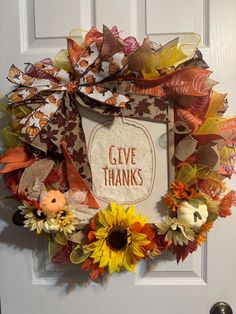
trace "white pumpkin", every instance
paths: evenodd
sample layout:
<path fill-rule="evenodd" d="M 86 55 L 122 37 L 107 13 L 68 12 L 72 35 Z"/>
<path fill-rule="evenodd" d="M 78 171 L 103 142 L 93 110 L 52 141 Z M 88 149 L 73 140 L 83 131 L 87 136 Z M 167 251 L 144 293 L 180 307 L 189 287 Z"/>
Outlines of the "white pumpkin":
<path fill-rule="evenodd" d="M 177 212 L 178 219 L 182 220 L 182 221 L 190 226 L 190 227 L 198 229 L 199 228 L 205 223 L 206 223 L 208 215 L 207 205 L 205 204 L 200 204 L 199 203 L 197 207 L 195 207 L 188 202 L 186 201 L 185 201 L 180 204 L 181 205 Z"/>

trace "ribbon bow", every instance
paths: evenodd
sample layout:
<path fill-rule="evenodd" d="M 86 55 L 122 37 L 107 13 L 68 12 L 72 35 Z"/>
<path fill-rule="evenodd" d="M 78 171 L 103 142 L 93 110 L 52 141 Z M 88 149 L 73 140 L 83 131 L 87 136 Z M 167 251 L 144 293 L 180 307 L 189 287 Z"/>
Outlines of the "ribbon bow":
<path fill-rule="evenodd" d="M 86 182 L 91 184 L 91 176 L 81 118 L 79 110 L 79 104 L 105 115 L 132 117 L 162 122 L 167 120 L 168 95 L 208 96 L 211 85 L 208 79 L 211 72 L 205 69 L 206 65 L 199 57 L 200 67 L 185 67 L 196 51 L 197 45 L 192 43 L 192 51 L 187 54 L 182 51 L 178 45 L 178 38 L 162 47 L 157 49 L 146 39 L 140 48 L 131 37 L 125 40 L 120 39 L 117 33 L 104 26 L 102 34 L 93 28 L 86 34 L 84 49 L 71 38 L 67 38 L 67 48 L 70 72 L 53 64 L 52 60 L 48 58 L 34 64 L 28 63 L 23 72 L 12 64 L 7 78 L 13 83 L 19 86 L 8 95 L 9 106 L 16 109 L 16 118 L 19 122 L 16 130 L 21 138 L 32 146 L 46 152 L 54 146 L 61 152 L 61 145 L 63 141 L 73 160 L 77 163 L 79 172 Z M 177 71 L 173 66 L 178 66 Z M 20 113 L 17 107 L 22 109 Z M 128 53 L 127 44 L 130 49 Z"/>

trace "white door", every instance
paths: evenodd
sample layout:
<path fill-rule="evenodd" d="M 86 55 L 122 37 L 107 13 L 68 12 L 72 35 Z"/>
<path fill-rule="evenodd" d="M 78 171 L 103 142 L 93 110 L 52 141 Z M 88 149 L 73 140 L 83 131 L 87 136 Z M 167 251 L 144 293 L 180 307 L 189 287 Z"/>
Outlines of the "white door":
<path fill-rule="evenodd" d="M 213 304 L 219 301 L 226 301 L 236 312 L 236 252 L 235 248 L 236 230 L 236 217 L 235 213 L 228 219 L 217 222 L 214 229 L 210 232 L 207 243 L 201 250 L 189 257 L 184 263 L 177 266 L 175 260 L 168 254 L 154 262 L 140 264 L 135 275 L 126 273 L 114 275 L 101 286 L 93 283 L 89 285 L 85 284 L 83 276 L 76 266 L 61 268 L 51 264 L 47 257 L 45 240 L 33 237 L 27 230 L 11 225 L 11 214 L 15 209 L 15 203 L 0 204 L 0 286 L 1 314 L 66 314 L 78 313 L 85 314 L 142 314 L 170 314 L 174 313 L 190 314 L 208 314 Z M 201 49 L 207 62 L 214 71 L 213 78 L 221 82 L 217 89 L 221 92 L 227 91 L 231 109 L 230 115 L 234 114 L 236 99 L 236 2 L 231 0 L 90 0 L 0 0 L 0 86 L 3 94 L 9 90 L 10 85 L 5 79 L 9 66 L 13 63 L 20 67 L 26 62 L 34 62 L 53 55 L 66 44 L 64 38 L 71 29 L 80 27 L 87 30 L 94 24 L 100 29 L 104 23 L 109 26 L 117 25 L 127 35 L 132 34 L 141 40 L 146 35 L 158 42 L 165 42 L 184 32 L 199 32 L 202 37 Z M 235 186 L 236 180 L 230 186 Z"/>

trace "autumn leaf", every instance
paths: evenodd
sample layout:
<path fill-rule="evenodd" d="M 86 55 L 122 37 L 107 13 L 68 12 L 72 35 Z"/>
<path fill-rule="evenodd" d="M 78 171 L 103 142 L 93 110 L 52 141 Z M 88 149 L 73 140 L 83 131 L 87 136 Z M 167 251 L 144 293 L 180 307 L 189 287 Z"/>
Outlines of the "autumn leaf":
<path fill-rule="evenodd" d="M 155 97 L 154 98 L 154 103 L 155 107 L 157 107 L 162 111 L 166 111 L 167 109 L 168 104 L 166 99 Z"/>
<path fill-rule="evenodd" d="M 83 163 L 87 161 L 87 156 L 83 151 L 83 147 L 81 147 L 77 152 L 75 149 L 73 150 L 72 159 L 77 162 L 79 163 Z"/>
<path fill-rule="evenodd" d="M 173 245 L 169 248 L 171 252 L 175 255 L 176 255 L 177 263 L 179 263 L 182 259 L 182 263 L 187 257 L 187 256 L 195 251 L 196 251 L 198 246 L 196 241 L 189 241 L 187 245 L 180 246 L 180 245 L 175 246 Z"/>
<path fill-rule="evenodd" d="M 63 126 L 65 126 L 66 120 L 64 116 L 59 112 L 55 114 L 53 120 L 53 124 L 57 124 L 59 128 Z"/>
<path fill-rule="evenodd" d="M 167 117 L 165 113 L 161 113 L 157 114 L 154 118 L 154 120 L 165 121 L 167 121 Z"/>
<path fill-rule="evenodd" d="M 76 127 L 76 123 L 74 122 L 70 122 L 67 127 L 66 126 L 67 131 L 71 131 Z"/>
<path fill-rule="evenodd" d="M 67 145 L 67 148 L 71 148 L 69 147 L 73 148 L 75 146 L 75 142 L 77 138 L 77 135 L 76 135 L 71 132 L 65 136 L 64 139 Z"/>
<path fill-rule="evenodd" d="M 72 250 L 72 242 L 69 242 L 65 245 L 60 247 L 53 256 L 52 258 L 52 262 L 60 265 L 70 263 L 70 254 Z"/>
<path fill-rule="evenodd" d="M 150 109 L 148 108 L 152 105 L 146 100 L 148 99 L 142 99 L 144 100 L 140 101 L 135 110 L 135 114 L 137 114 L 141 116 L 143 116 L 145 114 L 150 114 Z"/>

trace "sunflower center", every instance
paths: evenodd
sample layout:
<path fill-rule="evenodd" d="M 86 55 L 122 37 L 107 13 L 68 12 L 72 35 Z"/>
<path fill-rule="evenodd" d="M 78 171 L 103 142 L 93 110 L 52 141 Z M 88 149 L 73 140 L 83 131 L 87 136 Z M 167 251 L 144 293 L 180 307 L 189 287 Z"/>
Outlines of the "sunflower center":
<path fill-rule="evenodd" d="M 38 213 L 38 210 L 36 209 L 34 209 L 34 216 L 38 219 L 45 219 L 46 217 L 46 216 L 42 211 L 40 216 Z"/>
<path fill-rule="evenodd" d="M 123 249 L 126 246 L 127 242 L 127 230 L 123 228 L 117 227 L 115 227 L 110 230 L 106 242 L 107 240 L 107 245 L 113 250 L 119 250 Z"/>

